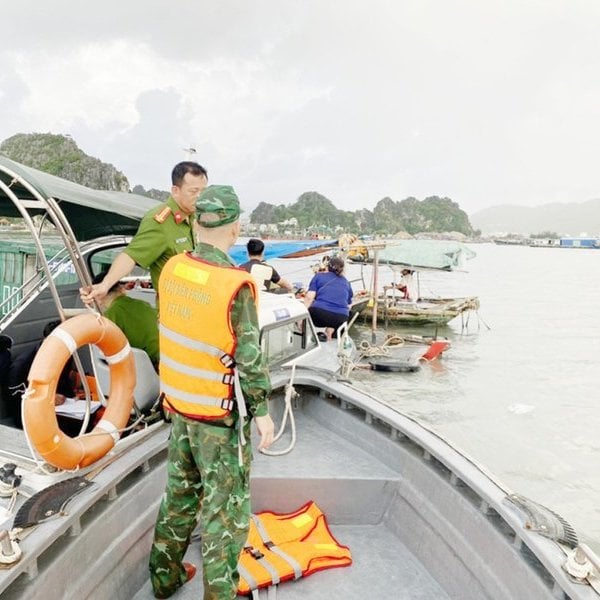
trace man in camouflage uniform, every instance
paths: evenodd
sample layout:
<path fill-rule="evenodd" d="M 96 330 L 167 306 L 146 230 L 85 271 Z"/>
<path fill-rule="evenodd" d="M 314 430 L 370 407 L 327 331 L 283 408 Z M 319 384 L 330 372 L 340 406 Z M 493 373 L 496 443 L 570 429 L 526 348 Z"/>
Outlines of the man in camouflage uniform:
<path fill-rule="evenodd" d="M 196 162 L 185 161 L 177 164 L 173 169 L 171 195 L 166 202 L 150 210 L 143 218 L 136 234 L 124 251 L 117 256 L 101 283 L 80 290 L 82 301 L 86 304 L 91 304 L 94 299 L 101 300 L 106 296 L 113 285 L 131 273 L 136 264 L 150 271 L 153 288 L 158 291 L 158 283 L 161 270 L 171 256 L 193 249 L 192 219 L 195 211 L 195 203 L 198 196 L 207 184 L 207 171 Z"/>
<path fill-rule="evenodd" d="M 202 530 L 202 548 L 204 587 L 204 600 L 225 600 L 235 598 L 238 584 L 237 562 L 248 533 L 250 512 L 249 477 L 251 454 L 250 442 L 241 446 L 237 428 L 239 416 L 236 410 L 222 420 L 209 422 L 190 418 L 172 409 L 172 430 L 169 445 L 167 486 L 158 514 L 150 560 L 151 581 L 156 598 L 167 598 L 193 577 L 196 568 L 182 561 L 198 516 Z M 274 426 L 268 411 L 267 398 L 271 388 L 268 372 L 259 346 L 259 329 L 256 305 L 249 287 L 243 285 L 235 295 L 230 311 L 230 320 L 237 342 L 234 357 L 249 415 L 254 418 L 260 437 L 259 449 L 268 447 L 273 439 Z M 198 241 L 193 254 L 214 265 L 234 267 L 226 252 L 239 236 L 239 200 L 230 186 L 209 186 L 197 200 Z M 248 420 L 244 426 L 246 440 L 251 438 Z M 203 366 L 198 358 L 198 369 Z"/>

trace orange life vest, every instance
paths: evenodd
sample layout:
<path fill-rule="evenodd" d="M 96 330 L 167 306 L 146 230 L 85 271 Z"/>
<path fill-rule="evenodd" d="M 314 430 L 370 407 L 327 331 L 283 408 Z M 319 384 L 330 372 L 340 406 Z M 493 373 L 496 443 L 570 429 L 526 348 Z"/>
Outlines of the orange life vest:
<path fill-rule="evenodd" d="M 311 501 L 291 514 L 279 514 L 267 511 L 251 516 L 250 528 L 247 542 L 241 553 L 238 565 L 240 580 L 238 590 L 240 594 L 247 595 L 255 590 L 271 586 L 290 579 L 297 579 L 323 569 L 346 566 L 352 563 L 351 553 L 348 547 L 340 545 L 330 532 L 324 515 L 315 503 Z"/>
<path fill-rule="evenodd" d="M 203 420 L 220 419 L 229 415 L 234 406 L 234 381 L 236 376 L 234 358 L 237 343 L 237 339 L 231 323 L 230 314 L 234 299 L 241 287 L 248 285 L 256 301 L 257 294 L 254 280 L 246 271 L 233 267 L 215 265 L 189 254 L 180 254 L 171 258 L 162 270 L 159 285 L 159 295 L 161 300 L 160 321 L 160 369 L 161 389 L 165 395 L 165 407 L 190 417 Z"/>

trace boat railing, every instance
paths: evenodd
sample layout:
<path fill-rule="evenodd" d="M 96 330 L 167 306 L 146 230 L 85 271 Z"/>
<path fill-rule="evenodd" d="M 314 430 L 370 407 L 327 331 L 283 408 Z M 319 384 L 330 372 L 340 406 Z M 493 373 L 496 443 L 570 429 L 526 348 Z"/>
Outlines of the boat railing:
<path fill-rule="evenodd" d="M 13 178 L 9 185 L 0 179 L 0 188 L 11 201 L 22 218 L 29 232 L 37 250 L 37 260 L 46 277 L 55 303 L 62 318 L 63 316 L 62 307 L 59 295 L 51 275 L 52 270 L 44 249 L 41 237 L 41 230 L 36 227 L 33 216 L 41 212 L 44 216 L 43 221 L 47 220 L 54 226 L 64 246 L 65 251 L 69 252 L 76 274 L 82 282 L 90 284 L 90 279 L 86 267 L 83 262 L 77 241 L 67 220 L 54 199 L 44 197 L 36 188 L 20 175 L 3 166 L 2 170 Z M 18 182 L 26 189 L 30 197 L 26 198 L 19 198 L 13 189 L 14 184 Z"/>
<path fill-rule="evenodd" d="M 52 276 L 52 268 L 45 252 L 41 237 L 41 230 L 46 220 L 53 225 L 65 249 L 69 256 L 78 279 L 82 285 L 91 285 L 91 278 L 71 226 L 54 198 L 45 196 L 29 181 L 10 168 L 2 165 L 1 169 L 10 179 L 9 184 L 0 177 L 0 189 L 13 204 L 23 220 L 30 233 L 37 251 L 37 258 L 41 269 L 44 273 L 47 285 L 61 321 L 65 320 L 67 316 L 58 291 L 56 282 Z M 81 432 L 85 431 L 89 422 L 89 406 L 91 399 L 91 393 L 80 357 L 74 352 L 73 359 L 80 376 L 88 404 L 88 409 L 82 423 Z M 42 214 L 43 218 L 39 229 L 35 226 L 34 214 Z M 25 191 L 26 197 L 20 198 L 15 191 L 21 186 Z M 33 301 L 30 296 L 29 302 Z M 99 306 L 95 306 L 100 311 Z"/>
<path fill-rule="evenodd" d="M 28 306 L 47 285 L 48 279 L 56 280 L 57 277 L 68 269 L 71 263 L 71 259 L 66 248 L 62 248 L 54 255 L 48 259 L 49 274 L 39 260 L 39 257 L 36 252 L 36 263 L 31 274 L 25 280 L 21 285 L 15 287 L 8 293 L 0 303 L 0 332 L 23 310 Z"/>

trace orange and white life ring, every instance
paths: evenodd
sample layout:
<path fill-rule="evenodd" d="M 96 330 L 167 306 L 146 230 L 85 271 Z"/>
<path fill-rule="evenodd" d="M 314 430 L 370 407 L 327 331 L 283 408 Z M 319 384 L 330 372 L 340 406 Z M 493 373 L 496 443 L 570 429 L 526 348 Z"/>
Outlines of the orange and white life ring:
<path fill-rule="evenodd" d="M 90 313 L 79 315 L 69 319 L 53 330 L 43 342 L 33 361 L 28 377 L 29 385 L 23 401 L 23 420 L 26 433 L 37 452 L 50 464 L 63 469 L 72 469 L 89 465 L 101 458 L 112 448 L 121 435 L 117 432 L 127 424 L 133 404 L 133 393 L 136 381 L 134 359 L 128 342 L 124 334 L 113 322 L 102 316 Z M 61 431 L 57 421 L 54 401 L 58 380 L 65 364 L 76 349 L 87 344 L 97 345 L 104 354 L 109 365 L 111 378 L 108 405 L 102 418 L 91 433 L 72 438 Z"/>

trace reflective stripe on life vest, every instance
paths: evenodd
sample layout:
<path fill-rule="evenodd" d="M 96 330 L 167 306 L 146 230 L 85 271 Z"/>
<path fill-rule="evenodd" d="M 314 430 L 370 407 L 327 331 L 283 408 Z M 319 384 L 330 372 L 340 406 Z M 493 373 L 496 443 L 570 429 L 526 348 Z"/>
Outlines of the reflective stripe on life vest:
<path fill-rule="evenodd" d="M 227 373 L 223 375 L 195 367 L 191 367 L 173 360 L 167 356 L 162 355 L 161 360 L 164 364 L 182 373 L 196 377 L 222 382 L 228 385 L 233 384 L 233 374 Z"/>
<path fill-rule="evenodd" d="M 264 545 L 282 558 L 294 569 L 294 579 L 299 579 L 302 575 L 302 569 L 299 563 L 294 558 L 290 556 L 281 548 L 275 545 L 269 536 L 267 530 L 257 515 L 252 515 L 251 517 Z"/>
<path fill-rule="evenodd" d="M 229 368 L 234 365 L 234 360 L 232 356 L 216 347 L 188 337 L 168 328 L 162 324 L 159 324 L 159 330 L 160 334 L 173 341 L 179 344 L 195 350 L 199 350 L 212 356 L 218 357 L 221 362 L 224 366 Z"/>
<path fill-rule="evenodd" d="M 238 565 L 240 576 L 238 592 L 242 594 L 248 594 L 258 589 L 268 587 L 284 581 L 309 575 L 319 570 L 350 565 L 352 560 L 349 548 L 338 543 L 330 532 L 323 514 L 314 502 L 310 502 L 292 514 L 280 514 L 265 512 L 252 516 L 247 543 L 241 553 Z"/>

